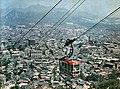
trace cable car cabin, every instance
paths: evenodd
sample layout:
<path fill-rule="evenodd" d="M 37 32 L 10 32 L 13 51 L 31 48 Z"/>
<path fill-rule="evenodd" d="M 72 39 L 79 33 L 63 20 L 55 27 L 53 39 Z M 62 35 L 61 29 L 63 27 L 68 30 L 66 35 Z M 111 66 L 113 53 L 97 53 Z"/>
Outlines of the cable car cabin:
<path fill-rule="evenodd" d="M 75 60 L 70 60 L 66 58 L 62 58 L 62 60 L 61 58 L 59 62 L 60 74 L 61 74 L 71 77 L 79 77 L 80 75 L 80 61 L 73 59 Z"/>

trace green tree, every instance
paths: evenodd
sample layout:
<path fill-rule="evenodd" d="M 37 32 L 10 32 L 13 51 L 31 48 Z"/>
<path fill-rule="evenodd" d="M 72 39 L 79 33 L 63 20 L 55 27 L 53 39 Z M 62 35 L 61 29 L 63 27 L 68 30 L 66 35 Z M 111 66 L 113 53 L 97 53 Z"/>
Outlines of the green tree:
<path fill-rule="evenodd" d="M 2 59 L 2 66 L 5 66 L 9 64 L 10 62 L 10 60 L 6 57 L 8 56 L 4 56 Z"/>
<path fill-rule="evenodd" d="M 84 80 L 85 80 L 85 77 L 82 71 L 80 71 L 80 78 Z"/>
<path fill-rule="evenodd" d="M 89 89 L 94 89 L 92 88 L 97 89 L 108 89 L 106 88 L 113 89 L 120 89 L 120 81 L 116 79 L 111 79 L 109 80 L 108 80 L 100 82 L 96 82 L 95 84 L 91 84 L 91 85 Z"/>

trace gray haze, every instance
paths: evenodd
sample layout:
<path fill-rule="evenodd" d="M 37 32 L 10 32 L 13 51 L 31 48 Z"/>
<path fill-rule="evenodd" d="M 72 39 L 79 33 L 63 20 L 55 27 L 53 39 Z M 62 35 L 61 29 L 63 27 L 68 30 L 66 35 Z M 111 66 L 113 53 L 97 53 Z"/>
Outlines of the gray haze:
<path fill-rule="evenodd" d="M 98 17 L 102 17 L 104 16 L 113 10 L 117 7 L 120 6 L 120 0 L 86 0 L 86 2 L 77 10 L 79 11 L 83 11 L 91 13 L 95 15 L 98 15 Z M 1 8 L 19 8 L 23 7 L 21 8 L 27 7 L 34 4 L 38 4 L 46 6 L 52 6 L 60 0 L 0 0 L 1 4 Z M 78 1 L 79 0 L 64 0 L 60 3 L 58 7 L 66 8 L 68 9 Z M 115 17 L 119 17 L 120 10 L 115 16 Z"/>

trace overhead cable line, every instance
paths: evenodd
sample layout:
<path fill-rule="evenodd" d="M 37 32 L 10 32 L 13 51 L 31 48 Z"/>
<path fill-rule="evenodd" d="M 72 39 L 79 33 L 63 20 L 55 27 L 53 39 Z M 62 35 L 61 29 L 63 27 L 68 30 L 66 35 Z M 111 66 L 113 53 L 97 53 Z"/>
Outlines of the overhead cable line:
<path fill-rule="evenodd" d="M 112 15 L 120 9 L 120 7 L 117 8 L 107 15 L 95 24 L 83 33 L 79 36 L 76 38 L 67 40 L 65 44 L 65 46 L 67 46 L 71 44 L 78 39 L 83 35 L 84 35 L 88 32 L 95 27 L 100 23 L 110 16 Z"/>
<path fill-rule="evenodd" d="M 81 1 L 83 0 L 79 0 L 66 12 L 54 25 L 44 34 L 48 34 L 48 32 L 52 30 L 64 17 L 73 9 L 76 5 L 80 3 L 80 1 Z M 41 41 L 41 40 L 40 39 L 40 41 Z"/>
<path fill-rule="evenodd" d="M 30 31 L 33 31 L 33 28 L 45 18 L 54 8 L 60 4 L 61 1 L 62 3 L 62 0 L 59 0 L 47 13 L 42 17 L 29 29 L 19 40 L 14 43 L 14 48 L 18 42 L 19 43 Z"/>
<path fill-rule="evenodd" d="M 44 37 L 40 40 L 40 42 L 43 41 L 44 39 L 47 38 L 49 35 L 53 33 L 71 14 L 74 13 L 76 9 L 77 10 L 86 0 L 83 0 L 81 3 L 79 3 L 81 0 L 79 0 L 78 2 L 75 3 L 75 5 L 72 8 L 70 8 L 70 10 L 63 15 L 52 27 L 49 31 L 47 31 L 47 33 L 45 34 L 45 37 Z M 35 46 L 38 47 L 39 45 Z M 55 25 L 57 25 L 56 28 Z M 79 3 L 79 5 L 77 5 Z M 50 33 L 49 31 L 51 31 Z M 74 9 L 73 8 L 74 8 Z M 72 10 L 73 9 L 73 10 Z M 71 10 L 72 10 L 72 11 Z M 67 16 L 66 15 L 67 15 Z M 65 17 L 66 16 L 66 17 Z M 65 18 L 64 18 L 65 17 Z M 64 19 L 63 18 L 64 18 Z M 63 19 L 63 20 L 62 19 Z M 57 24 L 58 24 L 58 25 Z M 55 27 L 55 28 L 54 27 Z M 49 33 L 48 32 L 49 32 Z"/>

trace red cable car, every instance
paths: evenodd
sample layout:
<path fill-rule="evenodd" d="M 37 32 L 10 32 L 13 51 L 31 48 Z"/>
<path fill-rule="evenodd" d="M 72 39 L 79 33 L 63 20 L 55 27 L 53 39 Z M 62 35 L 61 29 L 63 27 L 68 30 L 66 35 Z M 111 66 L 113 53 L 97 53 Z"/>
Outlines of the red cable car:
<path fill-rule="evenodd" d="M 70 60 L 66 58 L 61 58 L 59 62 L 60 74 L 62 74 L 72 77 L 79 77 L 80 75 L 80 61 L 75 59 L 74 60 Z"/>

